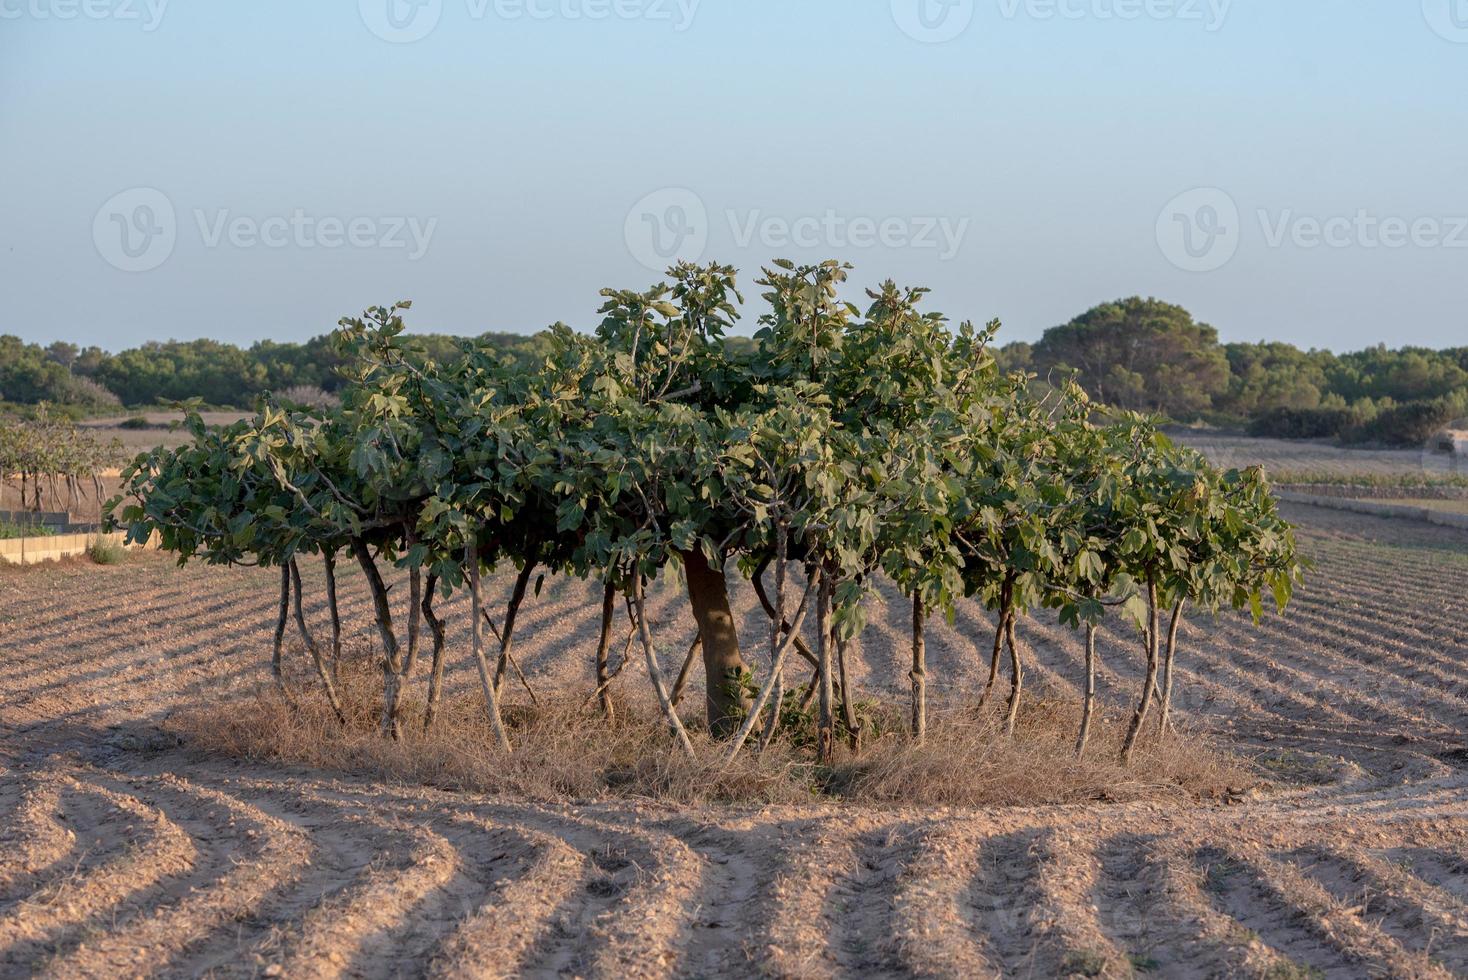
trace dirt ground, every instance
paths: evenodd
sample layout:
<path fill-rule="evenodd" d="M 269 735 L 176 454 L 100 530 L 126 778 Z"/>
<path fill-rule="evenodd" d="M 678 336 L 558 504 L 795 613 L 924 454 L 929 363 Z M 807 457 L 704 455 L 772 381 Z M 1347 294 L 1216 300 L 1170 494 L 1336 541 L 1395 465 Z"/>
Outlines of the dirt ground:
<path fill-rule="evenodd" d="M 168 713 L 199 700 L 247 693 L 266 681 L 274 573 L 175 567 L 159 555 L 108 568 L 77 564 L 0 572 L 0 963 L 0 976 L 421 976 L 1092 976 L 1443 977 L 1468 973 L 1468 534 L 1326 510 L 1291 508 L 1316 567 L 1295 608 L 1256 629 L 1237 615 L 1188 625 L 1180 665 L 1185 719 L 1256 760 L 1282 787 L 1229 805 L 1133 804 L 963 811 L 840 807 L 682 808 L 648 802 L 530 804 L 371 781 L 355 775 L 207 758 L 161 734 Z M 587 688 L 597 603 L 589 585 L 553 581 L 526 609 L 516 646 L 538 686 Z M 990 624 L 977 607 L 933 628 L 928 649 L 934 673 L 963 697 L 979 683 Z M 865 688 L 901 693 L 902 607 L 879 610 L 855 672 Z M 1031 628 L 1037 682 L 1056 696 L 1075 696 L 1082 645 L 1070 631 L 1045 621 Z M 1102 689 L 1118 713 L 1140 677 L 1136 643 L 1114 632 L 1103 638 Z M 666 662 L 693 632 L 674 596 L 660 592 L 653 608 Z M 347 579 L 348 622 L 367 623 L 367 596 Z M 474 681 L 460 662 L 456 684 Z"/>

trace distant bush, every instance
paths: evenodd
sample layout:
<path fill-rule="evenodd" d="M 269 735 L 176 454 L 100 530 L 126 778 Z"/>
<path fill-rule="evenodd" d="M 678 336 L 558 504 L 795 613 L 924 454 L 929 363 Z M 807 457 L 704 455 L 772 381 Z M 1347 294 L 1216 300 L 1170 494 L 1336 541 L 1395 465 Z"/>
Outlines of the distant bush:
<path fill-rule="evenodd" d="M 133 416 L 120 423 L 120 428 L 128 430 L 145 430 L 153 428 L 153 424 L 144 416 Z"/>
<path fill-rule="evenodd" d="M 118 397 L 100 383 L 90 378 L 81 376 L 72 376 L 67 385 L 67 400 L 71 403 L 91 410 L 120 408 L 122 403 Z"/>
<path fill-rule="evenodd" d="M 1341 436 L 1349 429 L 1360 424 L 1360 415 L 1351 409 L 1337 408 L 1323 408 L 1303 409 L 1280 407 L 1268 411 L 1253 421 L 1249 427 L 1249 435 L 1257 437 L 1288 439 L 1311 439 L 1334 438 Z"/>
<path fill-rule="evenodd" d="M 1388 446 L 1403 447 L 1419 447 L 1424 445 L 1452 421 L 1458 414 L 1456 403 L 1445 398 L 1431 401 L 1416 401 L 1382 410 L 1371 419 L 1351 427 L 1341 434 L 1344 441 L 1350 443 L 1377 443 Z"/>

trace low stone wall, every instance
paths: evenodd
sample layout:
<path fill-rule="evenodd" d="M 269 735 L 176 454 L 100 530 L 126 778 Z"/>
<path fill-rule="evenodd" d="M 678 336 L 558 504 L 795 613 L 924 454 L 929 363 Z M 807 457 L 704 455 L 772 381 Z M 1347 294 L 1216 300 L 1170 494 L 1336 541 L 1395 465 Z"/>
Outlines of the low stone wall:
<path fill-rule="evenodd" d="M 124 545 L 126 536 L 123 532 L 108 534 L 89 532 L 26 537 L 0 540 L 0 563 L 20 565 L 31 565 L 86 554 L 93 542 L 102 539 Z"/>
<path fill-rule="evenodd" d="M 1285 491 L 1277 494 L 1283 501 L 1381 517 L 1416 520 L 1441 526 L 1468 529 L 1468 514 L 1412 506 L 1408 504 L 1391 504 L 1372 501 L 1314 495 Z"/>

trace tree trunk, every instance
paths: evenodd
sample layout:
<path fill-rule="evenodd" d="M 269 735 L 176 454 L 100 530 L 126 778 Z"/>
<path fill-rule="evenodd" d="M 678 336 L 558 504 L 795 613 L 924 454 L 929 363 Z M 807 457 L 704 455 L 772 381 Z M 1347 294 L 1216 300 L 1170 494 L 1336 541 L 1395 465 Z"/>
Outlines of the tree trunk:
<path fill-rule="evenodd" d="M 1011 612 L 1006 621 L 1005 636 L 1010 655 L 1012 674 L 1011 689 L 1006 718 L 1006 736 L 1012 738 L 1015 734 L 1023 684 L 1023 664 L 1020 650 L 1015 636 L 1015 615 Z"/>
<path fill-rule="evenodd" d="M 911 652 L 912 664 L 910 672 L 911 688 L 911 734 L 916 743 L 924 742 L 926 734 L 926 663 L 924 630 L 925 620 L 924 602 L 920 593 L 914 593 L 912 604 L 912 647 Z"/>
<path fill-rule="evenodd" d="M 601 611 L 601 624 L 595 664 L 597 693 L 603 715 L 610 722 L 614 717 L 614 707 L 608 690 L 611 680 L 609 669 L 609 653 L 615 608 L 616 593 L 614 587 L 609 583 L 605 585 Z"/>
<path fill-rule="evenodd" d="M 817 612 L 819 679 L 818 755 L 819 763 L 829 767 L 834 761 L 834 734 L 831 608 L 832 600 L 832 582 L 830 576 L 819 573 L 819 586 Z"/>
<path fill-rule="evenodd" d="M 640 572 L 634 571 L 634 601 L 638 623 L 638 630 L 644 650 L 649 674 L 662 711 L 670 730 L 688 758 L 695 761 L 696 755 L 680 719 L 671 702 L 654 649 L 647 620 L 643 579 Z"/>
<path fill-rule="evenodd" d="M 294 595 L 295 615 L 295 622 L 305 644 L 312 657 L 314 665 L 326 691 L 330 705 L 342 725 L 347 724 L 344 711 L 324 656 L 305 620 L 303 608 L 301 578 L 296 560 L 292 558 L 288 565 Z"/>
<path fill-rule="evenodd" d="M 1088 624 L 1086 628 L 1086 642 L 1085 665 L 1086 675 L 1083 714 L 1076 747 L 1076 755 L 1078 759 L 1082 757 L 1088 742 L 1093 719 L 1096 696 L 1096 625 Z"/>
<path fill-rule="evenodd" d="M 671 697 L 672 703 L 676 706 L 680 704 L 690 677 L 695 658 L 702 645 L 701 634 L 696 634 L 690 644 L 675 682 Z"/>
<path fill-rule="evenodd" d="M 391 609 L 386 588 L 365 542 L 359 538 L 353 538 L 352 546 L 371 591 L 376 612 L 376 623 L 384 648 L 382 668 L 384 681 L 384 710 L 382 722 L 383 730 L 394 739 L 401 739 L 401 721 L 399 715 L 399 684 L 402 667 L 400 649 L 393 625 Z"/>
<path fill-rule="evenodd" d="M 727 738 L 737 731 L 747 708 L 743 687 L 746 666 L 742 658 L 728 594 L 724 571 L 712 567 L 700 549 L 681 553 L 684 565 L 690 604 L 701 635 L 705 668 L 708 729 L 714 738 Z"/>
<path fill-rule="evenodd" d="M 272 672 L 276 687 L 285 694 L 282 663 L 284 637 L 289 616 L 290 602 L 290 568 L 288 562 L 281 565 L 281 576 L 280 595 L 277 620 L 274 633 L 272 655 Z"/>
<path fill-rule="evenodd" d="M 1159 733 L 1165 733 L 1171 728 L 1170 715 L 1173 689 L 1176 646 L 1186 600 L 1180 600 L 1174 605 L 1168 632 L 1165 656 L 1162 667 L 1163 677 L 1161 704 L 1159 720 Z"/>
<path fill-rule="evenodd" d="M 495 690 L 497 697 L 502 696 L 505 673 L 511 656 L 511 648 L 518 611 L 525 597 L 529 580 L 536 565 L 528 560 L 524 567 L 517 576 L 514 588 L 506 608 L 503 631 L 500 637 L 500 652 L 494 675 Z"/>
<path fill-rule="evenodd" d="M 978 710 L 982 710 L 992 695 L 997 683 L 1001 655 L 1004 647 L 1005 632 L 1011 615 L 1012 591 L 1012 584 L 1007 582 L 1002 586 L 999 613 L 996 623 L 989 673 L 985 687 L 977 706 Z"/>
<path fill-rule="evenodd" d="M 725 765 L 732 764 L 757 722 L 759 715 L 770 703 L 770 699 L 779 687 L 785 658 L 792 645 L 792 636 L 799 628 L 807 612 L 812 587 L 816 583 L 809 583 L 795 614 L 794 627 L 791 633 L 786 633 L 784 639 L 773 652 L 771 673 L 735 736 L 725 760 Z M 778 703 L 771 708 L 778 715 Z"/>
<path fill-rule="evenodd" d="M 1157 604 L 1157 588 L 1154 579 L 1148 579 L 1148 594 L 1149 618 L 1145 641 L 1146 653 L 1146 671 L 1141 698 L 1130 724 L 1121 754 L 1122 763 L 1129 766 L 1133 757 L 1138 738 L 1146 719 L 1156 686 L 1158 670 L 1158 634 L 1160 625 Z"/>
<path fill-rule="evenodd" d="M 437 576 L 430 573 L 427 578 L 421 604 L 423 617 L 429 629 L 433 645 L 432 660 L 430 669 L 429 688 L 424 724 L 424 731 L 431 729 L 435 721 L 441 696 L 445 654 L 445 627 L 434 611 L 433 606 L 437 584 Z"/>
<path fill-rule="evenodd" d="M 799 710 L 803 713 L 808 710 L 818 694 L 820 667 L 816 654 L 811 650 L 802 636 L 796 636 L 794 651 L 812 667 L 812 678 L 799 702 Z M 777 618 L 775 609 L 766 593 L 762 579 L 763 567 L 751 578 L 754 589 L 767 616 L 784 630 L 789 631 L 791 625 L 788 620 Z M 838 688 L 834 693 L 839 697 L 841 693 Z"/>
<path fill-rule="evenodd" d="M 788 620 L 777 616 L 777 612 L 766 592 L 762 578 L 764 569 L 762 566 L 752 578 L 752 584 L 757 597 L 765 613 L 784 631 L 789 631 L 791 626 Z M 818 662 L 815 653 L 811 650 L 803 637 L 797 635 L 794 648 L 796 653 L 814 669 L 818 669 Z"/>
<path fill-rule="evenodd" d="M 761 754 L 767 750 L 778 731 L 785 692 L 785 676 L 782 651 L 798 637 L 795 629 L 787 629 L 786 614 L 788 563 L 788 527 L 781 510 L 777 515 L 775 524 L 776 532 L 775 575 L 776 598 L 772 608 L 764 591 L 762 578 L 764 570 L 763 566 L 757 569 L 754 578 L 757 593 L 770 618 L 770 641 L 772 678 L 774 682 L 771 704 L 759 745 Z M 783 645 L 781 637 L 787 637 Z"/>
<path fill-rule="evenodd" d="M 335 572 L 336 559 L 334 550 L 325 552 L 323 557 L 326 591 L 331 628 L 332 658 L 331 666 L 334 677 L 338 676 L 342 647 L 342 631 Z"/>
<path fill-rule="evenodd" d="M 480 567 L 475 530 L 471 528 L 468 537 L 465 560 L 468 569 L 471 597 L 471 647 L 479 672 L 486 705 L 486 711 L 495 737 L 501 749 L 507 753 L 512 752 L 512 747 L 505 730 L 500 712 L 497 691 L 484 651 L 482 618 L 479 613 L 482 606 Z"/>
<path fill-rule="evenodd" d="M 420 623 L 422 594 L 422 584 L 421 569 L 417 566 L 409 566 L 409 603 L 407 633 L 407 652 L 403 670 L 404 677 L 412 676 L 415 668 L 419 650 Z"/>

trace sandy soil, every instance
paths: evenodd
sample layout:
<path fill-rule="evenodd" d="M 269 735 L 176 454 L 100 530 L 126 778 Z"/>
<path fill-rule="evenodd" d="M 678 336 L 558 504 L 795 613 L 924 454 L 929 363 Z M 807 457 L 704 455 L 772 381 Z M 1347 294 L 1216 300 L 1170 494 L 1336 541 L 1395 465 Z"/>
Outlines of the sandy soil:
<path fill-rule="evenodd" d="M 1292 612 L 1257 629 L 1235 616 L 1187 627 L 1181 697 L 1189 723 L 1216 732 L 1288 785 L 1230 806 L 1129 805 L 971 811 L 837 808 L 693 809 L 620 801 L 537 805 L 377 783 L 355 776 L 201 757 L 160 734 L 159 722 L 183 704 L 255 690 L 267 671 L 273 573 L 176 568 L 158 555 L 109 569 L 79 564 L 0 572 L 0 842 L 0 976 L 617 976 L 1099 976 L 1444 977 L 1468 972 L 1468 534 L 1342 513 L 1294 507 L 1317 571 Z M 541 686 L 586 686 L 596 605 L 587 585 L 555 581 L 526 609 L 519 648 L 526 669 Z M 972 608 L 929 640 L 934 672 L 964 690 L 976 685 L 989 623 Z M 1041 622 L 1031 629 L 1039 684 L 1072 695 L 1082 646 L 1067 629 Z M 856 668 L 865 686 L 899 691 L 901 608 L 879 615 Z M 1140 674 L 1133 643 L 1107 636 L 1102 684 L 1117 711 Z M 659 594 L 653 606 L 665 650 L 680 649 L 692 631 L 673 595 Z M 349 622 L 367 623 L 366 595 L 348 579 Z"/>

